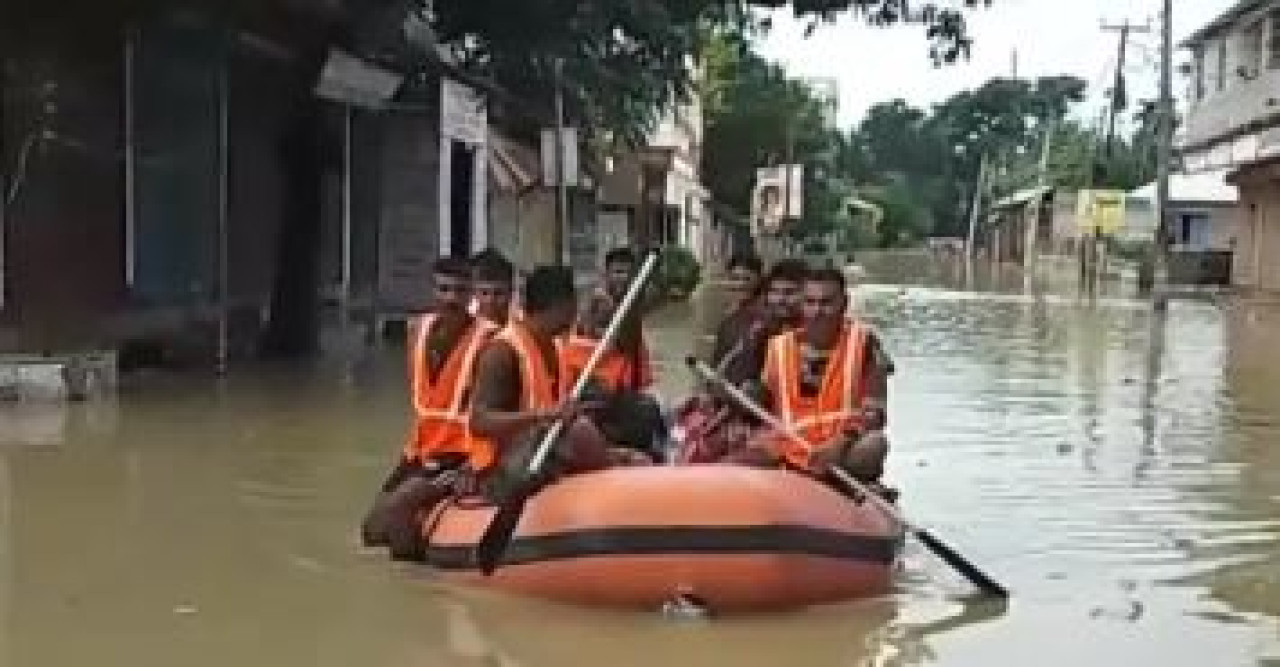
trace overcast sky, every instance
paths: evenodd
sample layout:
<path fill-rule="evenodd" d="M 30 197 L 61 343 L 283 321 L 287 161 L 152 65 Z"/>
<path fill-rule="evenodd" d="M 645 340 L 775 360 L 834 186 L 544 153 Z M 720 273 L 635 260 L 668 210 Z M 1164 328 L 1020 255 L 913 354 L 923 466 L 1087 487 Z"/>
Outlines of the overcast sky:
<path fill-rule="evenodd" d="M 774 31 L 758 46 L 766 57 L 783 63 L 793 75 L 835 77 L 840 89 L 840 124 L 855 125 L 871 105 L 900 96 L 921 107 L 935 103 L 958 91 L 977 86 L 991 77 L 1010 75 L 1015 49 L 1020 77 L 1067 73 L 1086 79 L 1095 98 L 1100 98 L 1114 74 L 1118 35 L 1100 29 L 1102 22 L 1117 23 L 1123 20 L 1151 25 L 1151 33 L 1133 35 L 1126 70 L 1132 100 L 1154 96 L 1156 90 L 1159 36 L 1157 18 L 1161 0 L 994 0 L 991 7 L 970 13 L 970 29 L 975 42 L 970 61 L 936 70 L 930 61 L 921 26 L 903 26 L 887 29 L 868 28 L 852 18 L 821 27 L 808 39 L 803 37 L 804 24 L 783 10 L 774 15 Z M 1233 5 L 1237 0 L 1173 0 L 1174 44 Z M 1186 87 L 1185 81 L 1175 73 L 1174 93 L 1180 96 Z M 1185 54 L 1175 54 L 1175 64 L 1186 59 Z"/>

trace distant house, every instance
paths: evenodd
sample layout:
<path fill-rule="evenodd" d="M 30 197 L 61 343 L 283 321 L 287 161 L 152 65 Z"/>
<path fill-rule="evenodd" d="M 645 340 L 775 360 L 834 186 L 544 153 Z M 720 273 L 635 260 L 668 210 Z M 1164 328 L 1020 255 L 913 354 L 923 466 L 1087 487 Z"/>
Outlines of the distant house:
<path fill-rule="evenodd" d="M 702 182 L 700 167 L 705 128 L 704 113 L 700 102 L 696 98 L 677 105 L 663 114 L 643 147 L 610 156 L 608 167 L 600 178 L 598 215 L 594 227 L 588 227 L 580 239 L 582 248 L 577 254 L 593 259 L 613 246 L 631 243 L 655 246 L 680 246 L 689 250 L 703 263 L 712 260 L 720 245 L 717 230 L 710 206 L 710 193 Z"/>
<path fill-rule="evenodd" d="M 1195 174 L 1178 174 L 1170 177 L 1168 217 L 1171 237 L 1169 280 L 1174 283 L 1227 285 L 1232 283 L 1232 257 L 1240 230 L 1237 188 L 1226 181 L 1226 172 L 1221 170 Z M 1155 228 L 1154 206 L 1156 183 L 1151 183 L 1128 193 L 1127 217 L 1137 227 Z"/>
<path fill-rule="evenodd" d="M 1018 264 L 1029 270 L 1033 266 L 1035 257 L 1048 249 L 1052 232 L 1052 212 L 1053 187 L 1038 186 L 1015 192 L 992 203 L 982 243 L 987 249 L 988 256 L 996 262 Z"/>
<path fill-rule="evenodd" d="M 1280 0 L 1242 0 L 1183 42 L 1192 55 L 1190 102 L 1176 147 L 1189 174 L 1225 169 L 1227 182 L 1238 187 L 1239 209 L 1231 273 L 1233 284 L 1269 289 L 1280 289 L 1280 194 L 1280 102 Z M 1205 224 L 1193 219 L 1186 229 L 1202 238 Z"/>

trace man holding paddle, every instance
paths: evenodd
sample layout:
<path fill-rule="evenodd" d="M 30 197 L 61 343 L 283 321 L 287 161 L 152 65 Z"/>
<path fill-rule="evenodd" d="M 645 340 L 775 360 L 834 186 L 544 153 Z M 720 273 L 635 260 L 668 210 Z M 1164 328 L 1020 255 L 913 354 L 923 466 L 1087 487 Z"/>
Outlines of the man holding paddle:
<path fill-rule="evenodd" d="M 490 464 L 480 471 L 483 478 L 494 468 L 499 478 L 489 477 L 487 488 L 510 481 L 506 472 L 520 473 L 516 469 L 528 458 L 530 446 L 538 444 L 536 436 L 559 420 L 565 421 L 564 444 L 556 449 L 556 472 L 563 473 L 600 469 L 615 464 L 649 463 L 649 459 L 636 451 L 612 446 L 592 421 L 586 418 L 588 412 L 597 407 L 594 403 L 567 399 L 571 381 L 556 342 L 574 324 L 578 300 L 571 268 L 560 266 L 537 267 L 524 282 L 524 319 L 513 321 L 487 344 L 477 363 L 469 423 L 471 434 L 489 443 L 491 449 Z"/>
<path fill-rule="evenodd" d="M 782 465 L 796 469 L 818 472 L 835 465 L 851 473 L 858 480 L 878 487 L 889 446 L 884 434 L 888 376 L 893 372 L 893 364 L 870 328 L 848 315 L 847 285 L 844 276 L 834 268 L 812 269 L 803 281 L 801 293 L 801 328 L 786 331 L 769 339 L 762 376 L 769 411 L 798 434 L 808 446 L 770 432 L 756 438 L 742 450 L 730 455 L 730 460 L 759 465 Z"/>

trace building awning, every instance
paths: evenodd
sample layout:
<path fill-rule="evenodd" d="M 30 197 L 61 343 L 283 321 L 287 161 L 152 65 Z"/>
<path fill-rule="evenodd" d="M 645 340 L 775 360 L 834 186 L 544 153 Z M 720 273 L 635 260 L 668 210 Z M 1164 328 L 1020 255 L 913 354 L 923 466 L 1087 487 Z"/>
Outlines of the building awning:
<path fill-rule="evenodd" d="M 520 194 L 539 185 L 540 166 L 537 152 L 533 149 L 523 145 L 497 132 L 494 127 L 490 127 L 488 143 L 490 177 L 496 188 L 505 193 Z"/>
<path fill-rule="evenodd" d="M 1020 190 L 997 201 L 992 205 L 992 210 L 998 210 L 1019 207 L 1025 205 L 1033 200 L 1041 198 L 1053 191 L 1053 186 L 1036 186 L 1036 187 Z"/>

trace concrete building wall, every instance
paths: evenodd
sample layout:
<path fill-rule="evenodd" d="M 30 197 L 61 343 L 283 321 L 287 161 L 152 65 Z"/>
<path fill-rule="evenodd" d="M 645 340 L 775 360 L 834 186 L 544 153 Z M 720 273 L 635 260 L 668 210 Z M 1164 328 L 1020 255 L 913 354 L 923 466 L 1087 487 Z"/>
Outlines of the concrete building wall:
<path fill-rule="evenodd" d="M 1270 290 L 1280 289 L 1280 232 L 1280 181 L 1255 177 L 1240 182 L 1242 216 L 1236 248 L 1233 278 L 1237 285 Z"/>

